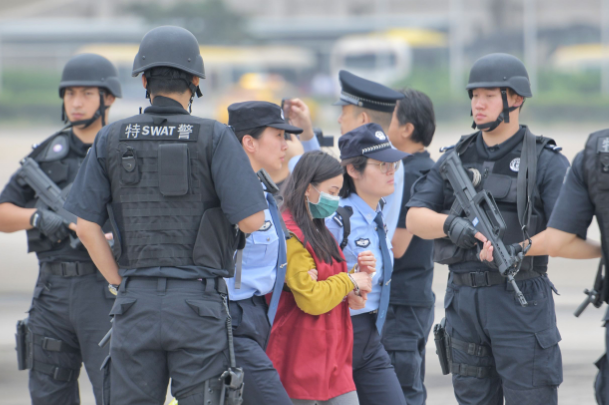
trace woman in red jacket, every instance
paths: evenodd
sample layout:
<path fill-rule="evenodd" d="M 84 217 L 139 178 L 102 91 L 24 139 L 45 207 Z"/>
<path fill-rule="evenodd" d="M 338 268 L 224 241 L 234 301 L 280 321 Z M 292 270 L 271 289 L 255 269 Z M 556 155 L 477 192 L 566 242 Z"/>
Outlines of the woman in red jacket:
<path fill-rule="evenodd" d="M 267 352 L 279 374 L 285 388 L 295 405 L 325 404 L 332 405 L 358 405 L 358 400 L 352 376 L 352 362 L 353 334 L 348 305 L 356 294 L 364 294 L 371 290 L 371 280 L 368 272 L 374 271 L 375 260 L 372 254 L 362 254 L 359 263 L 361 272 L 348 274 L 344 257 L 335 240 L 326 227 L 323 219 L 334 213 L 338 206 L 338 194 L 343 184 L 343 169 L 337 160 L 323 152 L 315 151 L 303 155 L 288 181 L 284 194 L 283 218 L 292 237 L 287 243 L 288 262 L 286 273 L 286 285 L 280 301 L 268 345 Z"/>

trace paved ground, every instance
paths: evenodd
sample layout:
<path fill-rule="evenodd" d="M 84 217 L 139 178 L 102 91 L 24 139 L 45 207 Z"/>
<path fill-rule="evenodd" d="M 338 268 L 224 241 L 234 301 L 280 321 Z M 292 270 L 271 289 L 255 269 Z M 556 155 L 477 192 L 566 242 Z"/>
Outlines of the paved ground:
<path fill-rule="evenodd" d="M 555 297 L 558 321 L 563 340 L 560 344 L 563 353 L 564 381 L 559 391 L 560 404 L 573 405 L 594 404 L 592 385 L 596 370 L 593 364 L 604 352 L 601 320 L 604 310 L 588 309 L 578 320 L 571 314 L 584 297 L 582 290 L 591 286 L 596 268 L 595 261 L 572 261 L 553 258 L 550 263 L 550 277 L 556 285 L 561 295 Z M 0 353 L 0 405 L 24 405 L 29 403 L 27 388 L 27 372 L 17 372 L 14 348 L 14 327 L 18 319 L 24 318 L 30 302 L 30 296 L 37 274 L 36 257 L 25 254 L 25 234 L 21 232 L 13 235 L 0 234 Z M 18 165 L 18 160 L 28 152 L 30 145 L 40 141 L 52 131 L 48 128 L 34 128 L 0 127 L 0 184 L 5 184 Z M 452 391 L 450 377 L 441 375 L 432 339 L 428 348 L 427 370 L 428 405 L 447 405 L 456 403 Z M 570 159 L 582 148 L 587 134 L 596 128 L 609 126 L 603 124 L 584 128 L 532 125 L 539 133 L 554 137 Z M 435 273 L 434 290 L 439 298 L 436 307 L 436 320 L 441 319 L 443 312 L 442 300 L 446 284 L 447 272 L 445 266 L 438 266 Z M 454 143 L 458 133 L 440 125 L 431 151 L 437 157 L 437 147 Z M 83 405 L 94 404 L 90 386 L 83 369 L 81 376 L 81 395 Z M 590 233 L 591 237 L 598 238 L 598 232 L 594 223 Z M 462 126 L 463 132 L 467 132 L 467 126 Z"/>

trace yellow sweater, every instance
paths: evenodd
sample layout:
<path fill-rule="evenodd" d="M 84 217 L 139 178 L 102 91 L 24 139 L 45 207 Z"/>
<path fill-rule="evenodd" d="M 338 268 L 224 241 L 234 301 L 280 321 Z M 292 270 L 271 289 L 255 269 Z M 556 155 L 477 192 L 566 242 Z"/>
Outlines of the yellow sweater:
<path fill-rule="evenodd" d="M 309 270 L 316 268 L 315 262 L 312 256 L 304 246 L 296 237 L 292 237 L 287 242 L 287 258 L 286 283 L 292 292 L 294 296 L 297 306 L 303 311 L 311 315 L 320 315 L 328 312 L 341 303 L 347 294 L 355 288 L 347 273 L 342 273 L 334 275 L 322 281 L 314 281 L 308 273 Z"/>

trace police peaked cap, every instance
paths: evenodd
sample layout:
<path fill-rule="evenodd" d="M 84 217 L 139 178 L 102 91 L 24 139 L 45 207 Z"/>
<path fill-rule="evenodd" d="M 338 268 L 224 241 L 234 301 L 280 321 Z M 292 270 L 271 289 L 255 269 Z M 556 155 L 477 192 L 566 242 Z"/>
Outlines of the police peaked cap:
<path fill-rule="evenodd" d="M 118 98 L 122 97 L 122 93 L 117 71 L 114 65 L 108 59 L 96 54 L 86 53 L 74 56 L 67 62 L 63 70 L 59 88 L 59 95 L 63 98 L 66 87 L 97 87 L 106 89 L 114 96 Z"/>
<path fill-rule="evenodd" d="M 494 53 L 485 56 L 477 60 L 473 65 L 470 71 L 469 80 L 466 88 L 470 93 L 470 98 L 473 89 L 480 88 L 510 88 L 517 94 L 523 97 L 532 97 L 532 94 L 529 77 L 525 65 L 517 58 L 511 55 L 503 53 Z"/>
<path fill-rule="evenodd" d="M 354 105 L 368 109 L 392 113 L 395 107 L 397 101 L 406 97 L 402 93 L 394 90 L 379 83 L 371 81 L 355 75 L 342 69 L 339 73 L 339 79 L 341 86 L 340 100 L 333 105 Z"/>
<path fill-rule="evenodd" d="M 155 67 L 169 67 L 181 70 L 203 79 L 205 78 L 203 60 L 200 53 L 199 43 L 193 34 L 184 28 L 173 26 L 162 26 L 153 29 L 146 34 L 141 41 L 139 49 L 134 61 L 132 72 L 133 77 L 139 76 L 138 74 Z"/>

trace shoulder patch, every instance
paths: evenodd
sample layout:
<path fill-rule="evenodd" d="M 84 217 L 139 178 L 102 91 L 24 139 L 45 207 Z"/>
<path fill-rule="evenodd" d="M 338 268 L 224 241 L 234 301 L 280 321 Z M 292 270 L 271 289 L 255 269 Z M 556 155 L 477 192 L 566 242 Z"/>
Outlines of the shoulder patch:
<path fill-rule="evenodd" d="M 265 222 L 259 230 L 261 232 L 265 232 L 269 230 L 272 226 L 272 222 L 270 220 L 266 220 Z"/>
<path fill-rule="evenodd" d="M 368 247 L 371 244 L 370 239 L 366 238 L 361 238 L 355 241 L 356 246 L 364 248 Z"/>
<path fill-rule="evenodd" d="M 69 151 L 69 141 L 67 135 L 57 135 L 52 141 L 47 144 L 37 157 L 36 160 L 39 162 L 47 162 L 59 160 L 63 158 L 68 155 Z"/>
<path fill-rule="evenodd" d="M 183 124 L 161 125 L 134 123 L 127 123 L 120 126 L 119 137 L 119 141 L 167 141 L 165 140 L 197 142 L 200 128 L 200 124 Z"/>

